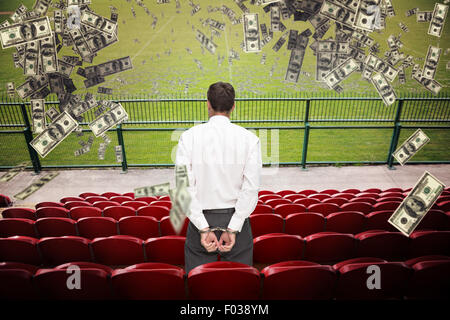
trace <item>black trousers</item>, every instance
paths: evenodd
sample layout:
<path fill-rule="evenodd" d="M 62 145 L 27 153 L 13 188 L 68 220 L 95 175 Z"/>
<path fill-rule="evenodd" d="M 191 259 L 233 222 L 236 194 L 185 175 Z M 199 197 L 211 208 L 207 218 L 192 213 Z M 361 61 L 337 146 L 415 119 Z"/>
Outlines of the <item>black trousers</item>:
<path fill-rule="evenodd" d="M 198 266 L 207 263 L 217 261 L 219 253 L 221 261 L 230 261 L 243 263 L 251 266 L 253 263 L 253 239 L 249 220 L 248 217 L 245 221 L 241 230 L 236 236 L 236 240 L 232 249 L 228 252 L 223 252 L 217 251 L 213 252 L 209 252 L 200 244 L 200 234 L 194 224 L 191 221 L 188 226 L 185 244 L 185 269 L 186 273 Z M 235 210 L 233 207 L 228 209 L 219 209 L 203 210 L 203 213 L 211 228 L 218 227 L 224 228 L 226 229 Z M 220 231 L 214 231 L 218 240 L 219 240 L 222 232 Z"/>

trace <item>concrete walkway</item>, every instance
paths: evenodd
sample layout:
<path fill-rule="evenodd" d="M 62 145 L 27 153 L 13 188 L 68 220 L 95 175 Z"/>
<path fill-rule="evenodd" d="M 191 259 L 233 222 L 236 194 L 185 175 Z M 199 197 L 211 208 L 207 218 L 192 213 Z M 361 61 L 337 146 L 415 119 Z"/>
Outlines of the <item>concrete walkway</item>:
<path fill-rule="evenodd" d="M 396 166 L 396 170 L 389 170 L 385 164 L 380 166 L 310 167 L 305 171 L 298 167 L 264 168 L 261 183 L 261 190 L 271 190 L 276 191 L 287 189 L 298 191 L 305 189 L 313 189 L 319 191 L 331 188 L 339 190 L 350 188 L 356 188 L 362 190 L 373 187 L 383 189 L 398 187 L 403 189 L 411 187 L 416 183 L 424 171 L 428 171 L 446 185 L 450 186 L 450 165 L 407 165 L 403 167 Z M 14 205 L 34 207 L 36 203 L 44 201 L 57 201 L 66 196 L 77 196 L 81 193 L 86 192 L 102 193 L 108 191 L 121 193 L 132 192 L 134 188 L 138 187 L 170 182 L 172 187 L 175 187 L 174 169 L 132 169 L 125 173 L 118 169 L 98 170 L 92 170 L 61 170 L 58 176 L 24 200 L 16 200 Z M 47 170 L 36 176 L 30 171 L 20 173 L 9 182 L 0 182 L 0 194 L 5 194 L 11 198 L 34 181 L 46 174 Z"/>

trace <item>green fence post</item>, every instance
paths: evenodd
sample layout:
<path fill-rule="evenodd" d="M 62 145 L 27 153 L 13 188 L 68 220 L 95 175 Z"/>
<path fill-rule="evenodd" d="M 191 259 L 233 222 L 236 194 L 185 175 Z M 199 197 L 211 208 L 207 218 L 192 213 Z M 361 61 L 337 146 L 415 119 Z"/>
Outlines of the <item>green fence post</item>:
<path fill-rule="evenodd" d="M 120 123 L 117 127 L 118 142 L 120 146 L 121 144 L 122 150 L 122 172 L 125 173 L 126 173 L 128 168 L 127 164 L 125 147 L 122 130 L 121 124 Z"/>
<path fill-rule="evenodd" d="M 42 170 L 39 158 L 37 152 L 31 147 L 30 143 L 33 139 L 33 137 L 28 118 L 26 108 L 24 103 L 23 103 L 19 106 L 21 106 L 21 110 L 25 126 L 24 133 L 25 139 L 28 149 L 30 157 L 33 167 L 35 173 L 37 174 Z"/>
<path fill-rule="evenodd" d="M 388 168 L 391 170 L 396 170 L 393 166 L 393 162 L 394 158 L 392 155 L 395 150 L 396 150 L 401 129 L 400 118 L 400 117 L 403 107 L 404 100 L 400 98 L 398 105 L 396 115 L 394 121 L 394 128 L 390 146 L 387 160 Z"/>
<path fill-rule="evenodd" d="M 309 136 L 310 125 L 309 124 L 309 118 L 310 102 L 310 98 L 306 100 L 305 120 L 305 126 L 304 139 L 302 151 L 302 158 L 301 162 L 303 171 L 304 170 L 308 170 L 306 168 L 306 161 L 308 148 Z"/>

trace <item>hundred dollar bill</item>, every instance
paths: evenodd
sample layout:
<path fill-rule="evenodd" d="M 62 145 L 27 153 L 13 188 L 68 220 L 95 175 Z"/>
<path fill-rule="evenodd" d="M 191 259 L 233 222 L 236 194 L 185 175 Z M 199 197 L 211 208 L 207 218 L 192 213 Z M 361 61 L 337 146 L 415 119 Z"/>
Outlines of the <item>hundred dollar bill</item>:
<path fill-rule="evenodd" d="M 378 29 L 381 28 L 380 21 L 381 16 L 380 5 L 380 0 L 361 0 L 358 7 L 356 11 L 354 22 L 354 27 L 363 30 L 371 32 L 376 28 Z"/>
<path fill-rule="evenodd" d="M 80 29 L 69 29 L 69 33 L 71 40 L 72 40 L 75 47 L 77 53 L 84 59 L 93 54 L 92 50 L 90 48 L 87 43 L 87 42 Z"/>
<path fill-rule="evenodd" d="M 399 69 L 399 74 L 398 72 L 399 80 L 400 84 L 405 84 L 406 82 L 406 75 L 404 69 L 404 68 L 402 65 Z"/>
<path fill-rule="evenodd" d="M 280 12 L 280 8 L 277 6 L 273 6 L 270 8 L 271 24 L 271 30 L 272 32 L 276 32 L 281 31 L 280 28 L 280 16 L 281 16 Z"/>
<path fill-rule="evenodd" d="M 419 9 L 420 8 L 414 8 L 412 9 L 411 9 L 405 12 L 406 17 L 408 17 L 412 15 L 416 14 Z"/>
<path fill-rule="evenodd" d="M 54 35 L 40 40 L 40 52 L 42 64 L 43 72 L 46 73 L 52 73 L 58 71 L 58 62 L 55 42 Z"/>
<path fill-rule="evenodd" d="M 275 44 L 272 48 L 275 52 L 278 52 L 279 50 L 283 45 L 286 41 L 287 35 L 288 37 L 288 32 L 287 32 L 283 34 Z"/>
<path fill-rule="evenodd" d="M 108 130 L 118 124 L 128 119 L 128 115 L 125 110 L 120 103 L 117 103 L 107 112 L 103 114 L 90 123 L 89 122 L 89 126 L 96 138 L 100 136 Z"/>
<path fill-rule="evenodd" d="M 354 58 L 349 58 L 340 65 L 331 71 L 331 72 L 324 76 L 323 80 L 329 87 L 333 89 L 334 87 L 338 85 L 344 80 L 350 76 L 353 72 L 359 69 L 359 65 L 356 60 L 352 59 Z"/>
<path fill-rule="evenodd" d="M 34 5 L 33 7 L 33 11 L 40 16 L 44 15 L 47 13 L 51 0 L 37 0 Z"/>
<path fill-rule="evenodd" d="M 43 99 L 32 99 L 31 101 L 30 99 L 31 107 L 31 112 L 33 128 L 33 132 L 35 133 L 39 133 L 43 132 L 46 126 L 45 116 L 44 111 L 45 113 L 45 100 Z"/>
<path fill-rule="evenodd" d="M 78 127 L 78 123 L 66 112 L 62 112 L 46 129 L 32 140 L 30 144 L 43 158 L 47 155 L 61 142 L 73 131 Z"/>
<path fill-rule="evenodd" d="M 419 128 L 415 133 L 406 140 L 393 154 L 394 157 L 402 166 L 411 158 L 425 145 L 430 141 L 429 137 Z"/>
<path fill-rule="evenodd" d="M 189 186 L 189 182 L 186 165 L 176 165 L 175 167 L 176 183 L 176 187 L 179 188 L 183 186 L 187 187 Z"/>
<path fill-rule="evenodd" d="M 51 121 L 53 121 L 58 117 L 59 113 L 56 109 L 55 107 L 51 107 L 50 109 L 46 111 L 46 115 L 50 118 Z"/>
<path fill-rule="evenodd" d="M 200 43 L 203 46 L 201 47 L 205 47 L 211 54 L 215 54 L 216 48 L 217 50 L 217 45 L 210 39 L 199 30 L 197 28 L 196 34 L 196 38 Z"/>
<path fill-rule="evenodd" d="M 189 207 L 191 200 L 190 194 L 185 186 L 180 188 L 172 189 L 169 190 L 169 195 L 171 199 L 172 203 L 172 207 L 170 211 L 170 220 L 173 227 L 176 233 L 179 234 L 184 224 L 186 216 L 190 213 Z"/>
<path fill-rule="evenodd" d="M 37 19 L 26 21 L 19 24 L 14 24 L 0 30 L 0 38 L 3 49 L 25 44 L 51 36 L 52 34 L 51 26 L 48 17 L 42 17 Z"/>
<path fill-rule="evenodd" d="M 99 77 L 103 77 L 111 75 L 117 73 L 132 69 L 133 67 L 131 60 L 129 56 L 117 59 L 116 59 L 97 65 L 86 67 L 84 71 L 87 78 Z"/>
<path fill-rule="evenodd" d="M 115 149 L 116 161 L 117 162 L 121 163 L 123 160 L 122 153 L 123 155 L 122 151 L 122 147 L 121 145 L 117 145 L 116 147 L 115 145 Z"/>
<path fill-rule="evenodd" d="M 13 197 L 20 200 L 23 200 L 38 190 L 44 185 L 48 182 L 55 178 L 59 173 L 57 172 L 50 172 L 41 178 L 36 182 L 33 183 L 17 194 Z"/>
<path fill-rule="evenodd" d="M 86 10 L 82 12 L 80 22 L 81 20 L 81 24 L 94 28 L 104 33 L 112 35 L 112 34 L 116 33 L 117 23 L 111 20 L 101 16 L 91 11 Z"/>
<path fill-rule="evenodd" d="M 338 22 L 350 28 L 354 29 L 353 23 L 355 22 L 355 12 L 351 10 L 347 7 L 339 3 L 327 0 L 324 0 L 320 12 L 321 15 L 330 19 Z M 374 30 L 369 30 L 372 31 Z"/>
<path fill-rule="evenodd" d="M 0 177 L 0 182 L 6 182 L 10 181 L 13 178 L 19 173 L 25 169 L 28 164 L 28 162 L 23 162 L 18 165 L 10 169 L 4 174 Z"/>
<path fill-rule="evenodd" d="M 291 52 L 289 63 L 286 73 L 285 78 L 285 80 L 290 82 L 297 83 L 300 73 L 303 62 L 303 60 L 305 53 L 305 49 L 293 49 Z"/>
<path fill-rule="evenodd" d="M 23 19 L 23 17 L 28 11 L 27 7 L 24 5 L 22 3 L 10 17 L 11 20 L 16 23 L 20 23 Z"/>
<path fill-rule="evenodd" d="M 23 84 L 18 87 L 16 91 L 21 98 L 24 99 L 38 92 L 48 85 L 48 79 L 47 75 L 43 74 L 45 75 L 39 75 L 35 77 L 31 77 Z"/>
<path fill-rule="evenodd" d="M 431 21 L 433 12 L 429 11 L 417 11 L 416 14 L 416 21 L 419 22 L 427 22 Z"/>
<path fill-rule="evenodd" d="M 443 87 L 440 83 L 435 80 L 431 80 L 426 78 L 422 76 L 421 70 L 417 70 L 412 76 L 412 78 L 421 84 L 424 88 L 428 90 L 436 96 Z"/>
<path fill-rule="evenodd" d="M 431 80 L 434 79 L 442 50 L 441 48 L 438 48 L 430 45 L 428 49 L 427 55 L 426 58 L 422 72 L 422 77 L 426 78 Z"/>
<path fill-rule="evenodd" d="M 444 189 L 445 185 L 427 171 L 426 170 L 417 183 L 389 219 L 387 221 L 405 235 L 409 237 L 419 224 L 426 214 L 431 208 L 441 194 Z"/>
<path fill-rule="evenodd" d="M 372 83 L 375 87 L 378 93 L 382 99 L 384 103 L 388 106 L 394 103 L 395 102 L 397 97 L 395 91 L 382 74 L 378 73 L 377 73 L 371 77 L 371 81 Z"/>
<path fill-rule="evenodd" d="M 365 62 L 365 67 L 372 70 L 380 72 L 387 80 L 391 82 L 395 79 L 398 74 L 398 70 L 393 67 L 383 60 L 376 56 L 372 54 L 369 54 L 366 59 Z"/>
<path fill-rule="evenodd" d="M 28 76 L 33 76 L 38 74 L 39 65 L 39 60 L 40 48 L 39 41 L 34 41 L 26 44 L 25 48 L 24 67 L 24 74 Z"/>
<path fill-rule="evenodd" d="M 134 190 L 135 198 L 142 197 L 153 196 L 157 196 L 168 195 L 169 193 L 170 187 L 170 183 L 169 182 L 165 183 L 151 186 L 136 188 Z"/>
<path fill-rule="evenodd" d="M 7 92 L 8 96 L 11 98 L 13 98 L 15 93 L 15 86 L 13 82 L 9 82 L 6 84 Z"/>
<path fill-rule="evenodd" d="M 448 11 L 448 5 L 445 5 L 440 3 L 436 3 L 435 6 L 432 16 L 428 31 L 428 34 L 433 36 L 440 37 L 442 33 L 446 19 L 446 18 Z"/>
<path fill-rule="evenodd" d="M 259 31 L 258 14 L 244 14 L 244 20 L 243 24 L 244 32 L 244 44 L 245 42 L 244 51 L 247 52 L 257 52 L 261 51 L 261 45 Z"/>

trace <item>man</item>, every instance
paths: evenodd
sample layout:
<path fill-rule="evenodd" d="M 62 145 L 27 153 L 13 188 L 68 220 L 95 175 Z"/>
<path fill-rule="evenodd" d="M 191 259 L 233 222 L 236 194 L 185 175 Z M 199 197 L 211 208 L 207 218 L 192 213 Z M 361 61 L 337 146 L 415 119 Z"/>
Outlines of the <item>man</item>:
<path fill-rule="evenodd" d="M 256 206 L 258 199 L 258 194 L 262 164 L 259 138 L 248 130 L 231 123 L 229 117 L 235 106 L 235 90 L 229 83 L 217 82 L 209 87 L 207 95 L 207 104 L 209 119 L 207 123 L 195 126 L 184 132 L 179 140 L 176 158 L 176 165 L 186 165 L 189 179 L 189 190 L 191 197 L 190 211 L 186 213 L 190 221 L 187 232 L 185 247 L 185 268 L 187 272 L 199 265 L 217 260 L 217 254 L 221 254 L 221 261 L 232 261 L 252 265 L 253 259 L 253 239 L 248 217 Z M 210 231 L 215 228 L 220 228 L 220 230 Z"/>

